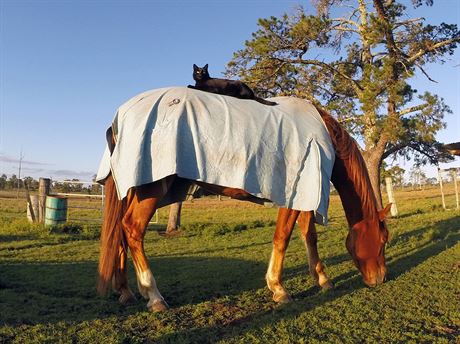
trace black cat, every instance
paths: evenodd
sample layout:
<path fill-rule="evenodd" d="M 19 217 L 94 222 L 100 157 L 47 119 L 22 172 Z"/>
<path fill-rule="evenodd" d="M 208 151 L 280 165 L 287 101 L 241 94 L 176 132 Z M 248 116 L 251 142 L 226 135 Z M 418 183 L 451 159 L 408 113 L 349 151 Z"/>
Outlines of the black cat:
<path fill-rule="evenodd" d="M 251 88 L 241 81 L 229 80 L 225 79 L 211 78 L 208 72 L 208 63 L 202 69 L 194 64 L 193 67 L 193 78 L 196 82 L 195 86 L 189 85 L 187 86 L 190 88 L 218 94 L 230 96 L 242 99 L 251 99 L 263 104 L 273 106 L 278 103 L 265 100 L 255 95 Z"/>

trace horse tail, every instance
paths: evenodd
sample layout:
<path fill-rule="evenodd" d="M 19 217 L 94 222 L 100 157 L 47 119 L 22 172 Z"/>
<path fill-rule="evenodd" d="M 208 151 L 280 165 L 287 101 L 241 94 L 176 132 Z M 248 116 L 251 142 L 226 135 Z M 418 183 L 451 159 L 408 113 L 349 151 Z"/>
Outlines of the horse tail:
<path fill-rule="evenodd" d="M 260 103 L 266 105 L 273 106 L 278 105 L 278 103 L 269 101 L 259 97 L 255 96 L 254 99 L 255 100 Z"/>
<path fill-rule="evenodd" d="M 100 252 L 98 272 L 97 292 L 101 295 L 107 294 L 115 270 L 118 264 L 119 248 L 124 239 L 122 225 L 122 220 L 124 213 L 124 202 L 118 198 L 114 180 L 110 174 L 105 183 L 105 199 L 104 216 L 100 238 Z"/>

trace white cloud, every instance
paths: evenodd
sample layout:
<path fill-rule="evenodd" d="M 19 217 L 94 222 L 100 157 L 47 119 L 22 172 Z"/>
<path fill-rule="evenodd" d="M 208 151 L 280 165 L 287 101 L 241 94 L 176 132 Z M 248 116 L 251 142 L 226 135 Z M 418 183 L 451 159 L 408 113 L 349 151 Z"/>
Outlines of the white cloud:
<path fill-rule="evenodd" d="M 12 157 L 8 155 L 1 153 L 0 154 L 0 162 L 2 162 L 10 164 L 19 164 L 20 160 L 20 159 L 16 157 Z M 21 163 L 24 165 L 36 165 L 43 166 L 50 165 L 52 164 L 36 161 L 24 160 L 23 159 Z"/>
<path fill-rule="evenodd" d="M 91 181 L 96 171 L 77 171 L 66 169 L 58 169 L 46 168 L 54 165 L 54 164 L 37 161 L 27 160 L 22 160 L 21 165 L 21 178 L 28 176 L 38 179 L 39 177 L 51 178 L 55 180 L 70 179 L 78 179 L 86 181 Z M 0 152 L 0 174 L 6 174 L 8 177 L 14 174 L 17 176 L 19 173 L 18 169 L 19 167 L 19 158 L 8 155 Z"/>

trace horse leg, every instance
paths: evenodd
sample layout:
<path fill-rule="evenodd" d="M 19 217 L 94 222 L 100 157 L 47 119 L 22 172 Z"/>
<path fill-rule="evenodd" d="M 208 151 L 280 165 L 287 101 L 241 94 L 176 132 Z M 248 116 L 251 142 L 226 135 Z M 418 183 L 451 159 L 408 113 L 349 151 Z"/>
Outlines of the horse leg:
<path fill-rule="evenodd" d="M 283 265 L 286 249 L 287 249 L 292 231 L 300 211 L 284 208 L 280 208 L 278 214 L 276 229 L 274 234 L 273 245 L 269 266 L 266 275 L 266 280 L 268 288 L 273 292 L 273 301 L 280 303 L 287 303 L 293 300 L 292 299 L 289 294 L 284 288 L 282 284 L 282 279 Z"/>
<path fill-rule="evenodd" d="M 157 287 L 155 279 L 150 269 L 148 261 L 145 254 L 143 242 L 147 226 L 157 207 L 159 200 L 165 195 L 173 180 L 173 177 L 168 177 L 160 182 L 144 185 L 136 188 L 128 197 L 128 208 L 122 220 L 123 227 L 128 245 L 130 249 L 137 277 L 139 291 L 144 298 L 149 299 L 147 306 L 149 310 L 154 312 L 166 310 L 168 306 Z"/>
<path fill-rule="evenodd" d="M 119 247 L 118 257 L 117 260 L 117 264 L 112 281 L 113 285 L 113 289 L 120 294 L 119 302 L 124 305 L 129 303 L 135 300 L 135 297 L 128 285 L 127 272 L 127 245 L 126 240 L 124 237 L 121 244 Z"/>
<path fill-rule="evenodd" d="M 302 239 L 305 243 L 306 248 L 308 257 L 310 275 L 311 275 L 317 285 L 325 289 L 329 289 L 333 288 L 333 285 L 326 273 L 325 268 L 319 257 L 318 253 L 317 244 L 317 237 L 316 228 L 314 223 L 313 212 L 311 211 L 308 212 L 302 211 L 299 217 L 298 222 L 301 232 Z"/>

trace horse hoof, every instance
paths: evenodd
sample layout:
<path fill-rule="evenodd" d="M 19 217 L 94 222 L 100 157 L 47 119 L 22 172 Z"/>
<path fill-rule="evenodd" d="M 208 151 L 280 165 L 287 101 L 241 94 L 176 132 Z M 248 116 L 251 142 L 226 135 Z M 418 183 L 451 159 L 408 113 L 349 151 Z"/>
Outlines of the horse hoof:
<path fill-rule="evenodd" d="M 286 293 L 284 293 L 279 295 L 275 294 L 274 293 L 273 299 L 276 303 L 281 304 L 285 304 L 290 303 L 293 301 L 292 297 L 288 294 Z"/>
<path fill-rule="evenodd" d="M 154 313 L 159 312 L 166 311 L 169 307 L 165 301 L 156 300 L 153 304 L 147 306 L 150 311 Z"/>
<path fill-rule="evenodd" d="M 334 287 L 333 283 L 328 280 L 319 285 L 323 290 L 327 290 L 334 289 Z"/>
<path fill-rule="evenodd" d="M 136 299 L 134 295 L 131 290 L 127 290 L 122 292 L 119 298 L 119 303 L 123 305 L 126 305 L 135 301 Z"/>

